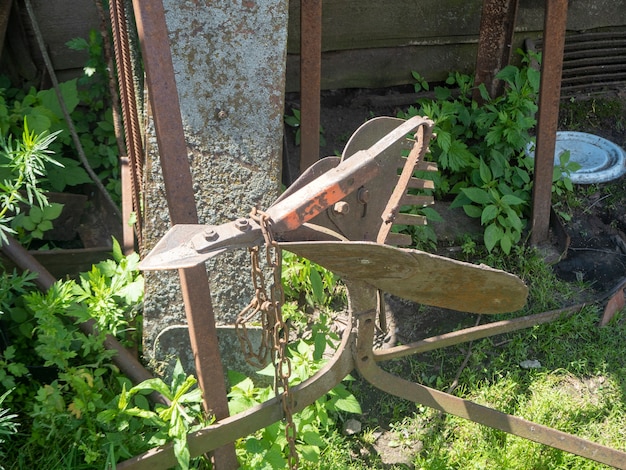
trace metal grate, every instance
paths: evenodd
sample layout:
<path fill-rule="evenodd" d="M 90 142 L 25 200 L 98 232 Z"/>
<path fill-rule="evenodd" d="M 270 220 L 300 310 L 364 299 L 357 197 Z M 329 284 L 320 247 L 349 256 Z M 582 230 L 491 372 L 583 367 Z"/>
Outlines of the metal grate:
<path fill-rule="evenodd" d="M 591 92 L 626 86 L 626 31 L 613 31 L 611 32 L 599 32 L 570 34 L 566 38 L 563 60 L 563 69 L 561 87 L 561 96 L 568 96 L 581 91 Z M 542 45 L 542 39 L 533 42 L 529 41 L 526 46 L 531 50 L 541 51 Z"/>

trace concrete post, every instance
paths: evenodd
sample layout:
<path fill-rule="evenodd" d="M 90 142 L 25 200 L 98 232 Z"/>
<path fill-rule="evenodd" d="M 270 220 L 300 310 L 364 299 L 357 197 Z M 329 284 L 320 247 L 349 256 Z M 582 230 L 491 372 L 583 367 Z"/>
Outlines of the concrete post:
<path fill-rule="evenodd" d="M 266 209 L 278 195 L 281 180 L 282 144 L 287 22 L 287 0 L 278 0 L 197 2 L 192 0 L 163 0 L 164 6 L 194 188 L 197 210 L 201 223 L 220 224 L 248 214 L 253 206 Z M 144 352 L 155 364 L 169 367 L 178 356 L 188 372 L 193 372 L 193 362 L 185 322 L 185 315 L 177 272 L 147 273 L 144 313 Z M 237 314 L 253 296 L 247 250 L 236 250 L 207 263 L 217 325 L 232 325 Z M 145 248 L 150 249 L 170 226 L 154 133 L 148 125 L 145 197 Z M 227 361 L 235 348 L 232 336 L 219 334 L 223 360 Z"/>

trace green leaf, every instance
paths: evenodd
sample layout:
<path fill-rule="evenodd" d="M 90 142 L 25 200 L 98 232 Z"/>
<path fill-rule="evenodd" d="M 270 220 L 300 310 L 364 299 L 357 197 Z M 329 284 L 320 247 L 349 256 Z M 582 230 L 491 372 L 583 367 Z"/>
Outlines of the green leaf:
<path fill-rule="evenodd" d="M 52 165 L 47 165 L 47 174 L 48 178 L 47 182 L 54 191 L 63 192 L 67 186 L 74 186 L 91 182 L 92 181 L 87 172 L 83 169 L 78 161 L 67 158 L 61 157 L 57 160 L 64 166 Z"/>
<path fill-rule="evenodd" d="M 437 222 L 443 222 L 444 220 L 441 216 L 435 209 L 429 207 L 425 207 L 421 209 L 421 211 L 428 221 Z"/>
<path fill-rule="evenodd" d="M 476 218 L 480 218 L 482 214 L 482 210 L 480 207 L 469 204 L 463 206 L 464 211 L 469 217 Z"/>
<path fill-rule="evenodd" d="M 73 79 L 68 81 L 60 83 L 59 86 L 64 102 L 69 113 L 73 112 L 80 101 L 78 96 L 77 83 L 77 79 Z M 59 103 L 55 89 L 49 89 L 38 92 L 37 95 L 41 100 L 43 106 L 52 111 L 60 120 L 64 119 L 64 115 Z"/>
<path fill-rule="evenodd" d="M 484 183 L 488 183 L 492 181 L 492 174 L 490 169 L 481 157 L 480 161 L 479 166 L 480 177 Z"/>
<path fill-rule="evenodd" d="M 43 232 L 51 230 L 53 227 L 52 223 L 48 220 L 44 220 L 38 224 L 38 231 L 43 233 Z"/>
<path fill-rule="evenodd" d="M 324 289 L 322 279 L 319 272 L 313 266 L 310 271 L 310 279 L 314 298 L 317 304 L 324 304 Z"/>
<path fill-rule="evenodd" d="M 502 229 L 495 224 L 490 224 L 485 230 L 484 234 L 484 238 L 485 246 L 490 253 L 502 237 L 503 233 Z"/>
<path fill-rule="evenodd" d="M 33 206 L 30 211 L 28 217 L 33 223 L 37 224 L 43 220 L 43 211 L 40 207 L 36 206 Z"/>
<path fill-rule="evenodd" d="M 500 240 L 500 245 L 504 253 L 508 255 L 511 251 L 512 243 L 510 236 L 506 234 L 504 234 L 502 238 Z"/>
<path fill-rule="evenodd" d="M 51 203 L 51 204 L 43 208 L 43 219 L 50 221 L 57 219 L 60 215 L 63 209 L 64 205 L 59 203 Z"/>
<path fill-rule="evenodd" d="M 485 207 L 482 212 L 481 217 L 481 225 L 485 225 L 496 218 L 499 212 L 499 210 L 497 206 L 493 204 L 490 204 Z"/>
<path fill-rule="evenodd" d="M 167 398 L 171 400 L 174 398 L 169 388 L 161 379 L 157 378 L 151 378 L 153 379 L 148 379 L 133 387 L 130 392 L 134 393 L 140 391 L 155 391 L 162 394 Z"/>
<path fill-rule="evenodd" d="M 510 194 L 509 195 L 505 195 L 501 198 L 500 202 L 503 204 L 510 205 L 508 206 L 524 204 L 526 202 L 525 201 L 518 197 Z"/>
<path fill-rule="evenodd" d="M 351 394 L 347 396 L 339 399 L 335 402 L 335 406 L 339 409 L 346 412 L 358 414 L 361 414 L 362 412 L 361 406 L 355 396 Z"/>
<path fill-rule="evenodd" d="M 482 189 L 478 188 L 464 188 L 460 190 L 473 202 L 483 205 L 490 203 L 492 199 L 488 193 Z"/>
<path fill-rule="evenodd" d="M 306 444 L 322 448 L 326 447 L 326 443 L 321 437 L 319 432 L 310 431 L 306 431 L 301 434 L 301 438 Z"/>
<path fill-rule="evenodd" d="M 314 463 L 319 461 L 320 454 L 320 450 L 318 446 L 304 445 L 297 445 L 297 449 L 304 460 Z"/>

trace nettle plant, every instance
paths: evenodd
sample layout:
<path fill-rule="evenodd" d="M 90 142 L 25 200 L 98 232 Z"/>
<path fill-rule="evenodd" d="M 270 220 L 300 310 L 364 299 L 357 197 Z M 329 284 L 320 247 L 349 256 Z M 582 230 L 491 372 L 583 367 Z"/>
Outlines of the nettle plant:
<path fill-rule="evenodd" d="M 482 104 L 471 98 L 475 88 L 471 77 L 457 73 L 451 74 L 446 81 L 446 87 L 434 87 L 435 99 L 423 99 L 400 116 L 406 118 L 416 115 L 424 115 L 433 118 L 435 139 L 430 143 L 430 158 L 439 164 L 439 172 L 432 177 L 435 181 L 435 195 L 442 199 L 453 197 L 451 208 L 462 207 L 468 216 L 480 219 L 484 230 L 484 242 L 488 252 L 498 248 L 508 255 L 513 245 L 519 243 L 526 227 L 530 206 L 534 163 L 527 149 L 532 141 L 531 133 L 536 124 L 537 99 L 540 77 L 539 71 L 529 66 L 531 56 L 522 56 L 523 67 L 510 65 L 501 70 L 496 77 L 507 85 L 503 95 L 491 99 L 484 85 L 478 86 Z M 563 157 L 560 165 L 555 168 L 553 192 L 560 194 L 573 189 L 569 175 L 580 167 Z M 420 89 L 430 89 L 426 81 L 414 72 Z"/>

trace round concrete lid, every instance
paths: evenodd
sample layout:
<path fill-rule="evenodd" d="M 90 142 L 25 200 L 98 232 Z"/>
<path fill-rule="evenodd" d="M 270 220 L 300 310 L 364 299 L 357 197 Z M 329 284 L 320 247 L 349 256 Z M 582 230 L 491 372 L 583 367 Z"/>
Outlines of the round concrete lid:
<path fill-rule="evenodd" d="M 556 136 L 555 151 L 555 166 L 560 165 L 560 157 L 565 151 L 570 151 L 570 161 L 578 163 L 582 168 L 570 174 L 571 181 L 576 184 L 588 184 L 606 182 L 619 178 L 626 173 L 626 154 L 622 148 L 604 138 L 587 133 L 570 131 L 559 131 Z M 528 144 L 527 152 L 530 157 L 534 158 L 535 142 Z"/>

